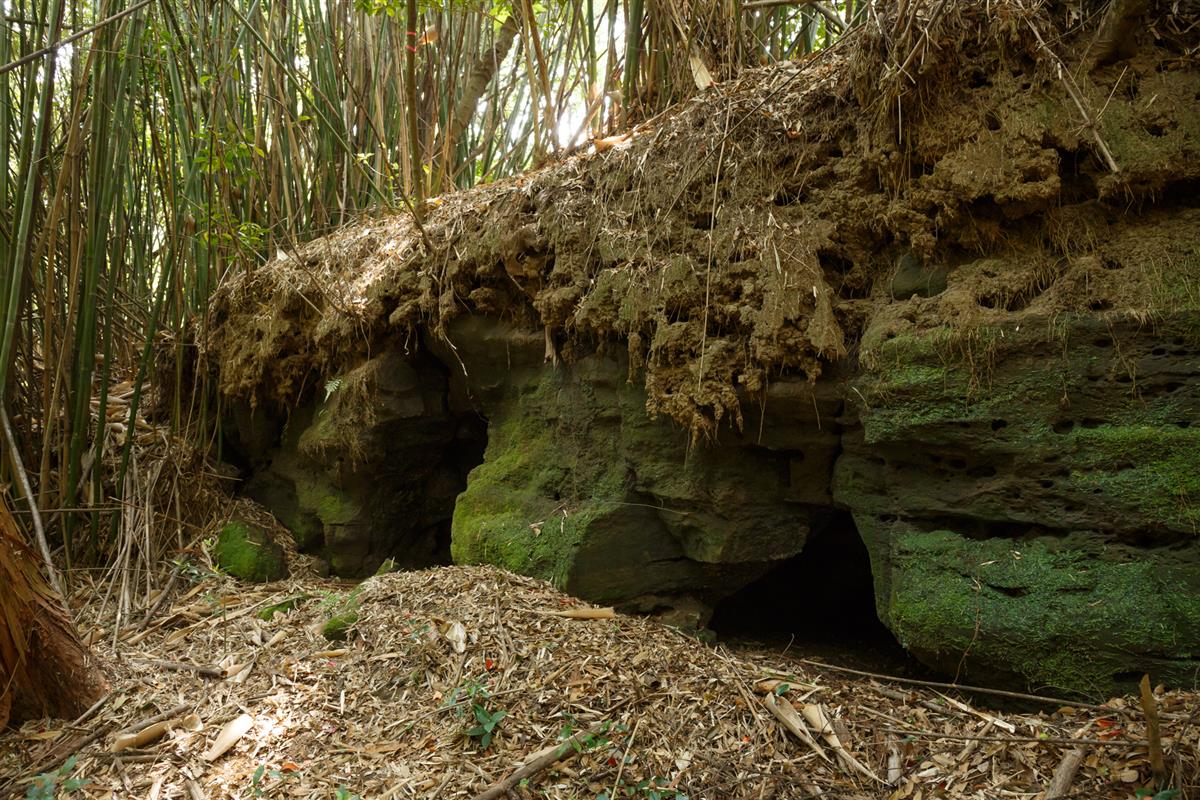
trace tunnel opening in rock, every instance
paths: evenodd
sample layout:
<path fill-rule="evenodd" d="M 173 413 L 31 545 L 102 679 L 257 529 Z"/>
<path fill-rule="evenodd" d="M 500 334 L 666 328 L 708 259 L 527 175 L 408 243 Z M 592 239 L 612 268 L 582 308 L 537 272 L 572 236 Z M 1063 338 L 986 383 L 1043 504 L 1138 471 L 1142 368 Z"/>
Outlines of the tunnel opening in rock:
<path fill-rule="evenodd" d="M 803 550 L 716 605 L 709 625 L 720 640 L 738 648 L 769 649 L 786 653 L 790 657 L 807 658 L 868 671 L 910 675 L 922 671 L 877 616 L 869 554 L 849 512 L 835 508 L 814 518 L 812 528 Z"/>
<path fill-rule="evenodd" d="M 432 467 L 422 491 L 422 509 L 418 527 L 410 537 L 397 540 L 386 555 L 397 564 L 407 567 L 441 566 L 453 563 L 451 552 L 452 517 L 457 499 L 465 490 L 469 473 L 483 462 L 487 441 L 487 419 L 473 411 L 469 411 L 451 417 L 454 429 L 453 439 L 439 448 L 431 448 L 423 457 Z M 412 491 L 404 483 L 406 475 L 396 475 L 395 494 L 402 495 Z M 414 560 L 414 554 L 425 554 L 420 560 Z M 386 474 L 380 477 L 386 487 Z"/>

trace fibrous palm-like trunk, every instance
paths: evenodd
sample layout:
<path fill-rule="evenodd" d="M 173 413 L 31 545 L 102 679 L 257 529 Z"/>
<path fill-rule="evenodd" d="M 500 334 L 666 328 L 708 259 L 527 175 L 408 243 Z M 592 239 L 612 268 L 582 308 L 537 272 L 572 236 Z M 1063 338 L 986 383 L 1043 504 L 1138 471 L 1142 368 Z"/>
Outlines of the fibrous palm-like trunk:
<path fill-rule="evenodd" d="M 61 718 L 75 717 L 94 703 L 107 689 L 107 682 L 86 645 L 81 642 L 60 597 L 53 591 L 39 570 L 39 559 L 25 542 L 7 505 L 0 497 L 0 727 L 42 716 Z"/>

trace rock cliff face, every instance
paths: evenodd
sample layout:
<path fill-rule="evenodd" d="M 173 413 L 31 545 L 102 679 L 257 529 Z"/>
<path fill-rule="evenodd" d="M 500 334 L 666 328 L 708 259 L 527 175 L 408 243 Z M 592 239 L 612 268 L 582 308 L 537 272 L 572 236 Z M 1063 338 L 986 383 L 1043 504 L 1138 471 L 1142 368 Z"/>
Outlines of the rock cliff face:
<path fill-rule="evenodd" d="M 339 392 L 294 416 L 285 438 L 247 487 L 342 575 L 369 574 L 385 556 L 415 567 L 444 557 L 448 519 L 453 518 L 450 549 L 457 563 L 491 563 L 552 580 L 578 596 L 702 628 L 715 605 L 786 559 L 803 556 L 806 537 L 836 509 L 849 509 L 871 555 L 879 617 L 917 658 L 946 674 L 977 682 L 1079 691 L 1098 696 L 1149 671 L 1166 681 L 1187 682 L 1200 663 L 1200 313 L 1186 313 L 1140 322 L 1095 316 L 1035 320 L 962 339 L 943 328 L 882 340 L 872 369 L 824 382 L 778 381 L 757 401 L 746 400 L 743 432 L 725 431 L 717 442 L 691 444 L 685 430 L 646 415 L 644 390 L 630 376 L 622 355 L 595 354 L 568 366 L 543 365 L 544 337 L 484 317 L 459 318 L 435 353 L 458 363 L 457 371 L 413 368 L 392 352 L 367 362 L 369 393 L 351 401 L 372 407 L 374 424 L 339 433 L 327 420 L 345 412 Z M 775 609 L 774 613 L 825 615 L 833 609 Z M 486 452 L 476 424 L 487 418 Z"/>
<path fill-rule="evenodd" d="M 498 563 L 518 572 L 548 577 L 577 595 L 642 611 L 672 609 L 681 623 L 703 625 L 713 601 L 755 579 L 777 562 L 800 553 L 813 520 L 828 505 L 831 468 L 838 447 L 836 398 L 817 398 L 808 384 L 782 383 L 765 399 L 772 412 L 743 434 L 726 436 L 719 446 L 689 446 L 687 431 L 647 416 L 645 391 L 631 378 L 623 356 L 592 355 L 564 368 L 542 365 L 544 346 L 541 336 L 526 339 L 484 320 L 466 319 L 452 326 L 450 335 L 465 366 L 467 381 L 490 423 L 483 463 L 473 471 L 454 512 L 452 552 L 457 563 Z M 823 429 L 813 416 L 822 405 L 827 419 Z M 506 360 L 513 354 L 520 366 L 508 369 Z"/>
<path fill-rule="evenodd" d="M 855 380 L 862 424 L 846 434 L 834 481 L 834 498 L 852 509 L 859 531 L 871 550 L 879 616 L 913 654 L 949 674 L 963 673 L 978 681 L 1082 689 L 1099 694 L 1148 670 L 1173 681 L 1190 681 L 1200 665 L 1200 329 L 1200 315 L 1192 313 L 1141 323 L 1092 317 L 1053 319 L 1000 330 L 962 345 L 972 352 L 967 360 L 938 332 L 894 338 L 881 348 L 879 370 Z"/>
<path fill-rule="evenodd" d="M 1200 72 L 1195 63 L 1200 17 L 1158 1 L 1122 61 L 1091 64 L 1096 23 L 1078 24 L 1076 4 L 992 2 L 985 4 L 903 3 L 838 47 L 806 63 L 746 73 L 605 152 L 572 157 L 521 179 L 437 200 L 418 231 L 407 216 L 365 223 L 311 243 L 227 284 L 215 300 L 211 346 L 255 495 L 340 575 L 368 574 L 386 556 L 411 566 L 446 560 L 489 562 L 550 579 L 580 596 L 703 626 L 714 606 L 788 559 L 805 557 L 806 538 L 850 516 L 870 553 L 878 616 L 920 660 L 958 679 L 1101 695 L 1147 671 L 1164 680 L 1191 683 L 1200 667 Z M 793 619 L 837 614 L 834 607 L 788 609 Z"/>
<path fill-rule="evenodd" d="M 301 552 L 322 554 L 334 573 L 347 576 L 370 575 L 387 556 L 397 556 L 404 566 L 419 567 L 445 562 L 448 551 L 443 538 L 468 471 L 479 462 L 485 438 L 483 421 L 474 413 L 456 413 L 446 402 L 448 380 L 445 368 L 428 356 L 407 356 L 398 352 L 386 352 L 327 382 L 321 394 L 292 413 L 286 422 L 241 405 L 234 414 L 235 440 L 250 469 L 245 492 L 268 507 L 293 534 Z"/>

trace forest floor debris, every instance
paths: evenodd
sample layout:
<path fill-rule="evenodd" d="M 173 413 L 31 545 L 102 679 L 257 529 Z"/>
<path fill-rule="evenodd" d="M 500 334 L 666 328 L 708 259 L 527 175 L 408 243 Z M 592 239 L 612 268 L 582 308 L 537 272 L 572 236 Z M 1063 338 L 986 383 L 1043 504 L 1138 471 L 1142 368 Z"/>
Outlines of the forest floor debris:
<path fill-rule="evenodd" d="M 886 680 L 762 651 L 735 651 L 707 644 L 649 619 L 573 612 L 585 605 L 542 582 L 487 567 L 442 567 L 425 571 L 385 574 L 355 586 L 306 578 L 252 588 L 200 569 L 143 632 L 137 623 L 114 635 L 94 604 L 78 611 L 105 661 L 114 688 L 105 701 L 74 722 L 29 724 L 0 738 L 0 795 L 37 797 L 254 798 L 260 797 L 399 798 L 660 798 L 804 798 L 1195 797 L 1200 763 L 1200 692 L 1151 689 L 1166 773 L 1156 785 L 1143 700 L 1131 695 L 1102 703 L 993 705 L 986 695 L 968 695 L 905 679 Z M 332 618 L 348 620 L 336 642 L 322 635 Z"/>

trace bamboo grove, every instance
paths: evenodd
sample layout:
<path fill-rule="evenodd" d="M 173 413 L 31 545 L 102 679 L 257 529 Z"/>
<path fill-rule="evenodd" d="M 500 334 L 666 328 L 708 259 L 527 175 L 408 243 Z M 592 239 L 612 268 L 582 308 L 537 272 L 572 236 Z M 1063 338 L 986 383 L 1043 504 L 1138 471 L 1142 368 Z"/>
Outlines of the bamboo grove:
<path fill-rule="evenodd" d="M 422 0 L 5 0 L 0 41 L 0 391 L 5 452 L 0 483 L 10 485 L 25 519 L 44 520 L 51 542 L 66 545 L 66 559 L 111 560 L 137 422 L 151 377 L 176 384 L 155 389 L 172 400 L 160 414 L 172 433 L 205 450 L 219 441 L 219 409 L 211 388 L 187 376 L 210 294 L 229 270 L 248 270 L 277 251 L 364 214 L 388 209 L 420 214 L 426 197 L 517 173 L 582 143 L 656 114 L 712 80 L 732 77 L 741 67 L 797 57 L 823 46 L 869 11 L 850 2 L 825 4 L 766 0 Z"/>

